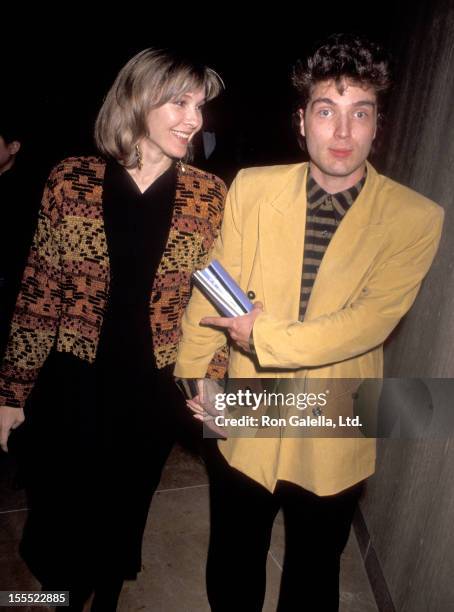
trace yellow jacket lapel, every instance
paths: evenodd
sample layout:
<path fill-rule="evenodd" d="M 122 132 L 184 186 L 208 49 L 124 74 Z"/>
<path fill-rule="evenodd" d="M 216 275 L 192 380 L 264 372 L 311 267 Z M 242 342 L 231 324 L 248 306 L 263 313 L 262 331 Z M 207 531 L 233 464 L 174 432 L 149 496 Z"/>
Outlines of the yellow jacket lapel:
<path fill-rule="evenodd" d="M 299 305 L 299 297 L 295 287 L 301 284 L 305 221 L 306 217 L 306 187 L 307 165 L 302 164 L 295 167 L 294 171 L 283 188 L 274 199 L 264 199 L 260 207 L 259 218 L 259 237 L 260 259 L 262 263 L 262 283 L 264 292 L 266 312 L 284 317 L 297 316 Z"/>
<path fill-rule="evenodd" d="M 310 320 L 343 307 L 361 282 L 371 264 L 377 255 L 385 235 L 385 226 L 381 222 L 381 211 L 377 210 L 375 194 L 377 188 L 378 176 L 375 170 L 368 163 L 368 170 L 366 182 L 360 194 L 342 221 L 325 253 L 314 284 L 306 313 L 306 320 Z"/>

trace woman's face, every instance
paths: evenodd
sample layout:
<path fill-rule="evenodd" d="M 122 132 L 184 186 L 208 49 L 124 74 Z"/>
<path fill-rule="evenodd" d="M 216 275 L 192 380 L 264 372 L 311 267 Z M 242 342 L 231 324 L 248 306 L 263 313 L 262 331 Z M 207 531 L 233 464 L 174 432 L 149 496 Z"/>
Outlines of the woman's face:
<path fill-rule="evenodd" d="M 147 118 L 148 134 L 142 144 L 149 148 L 155 153 L 160 153 L 171 159 L 179 159 L 185 156 L 189 143 L 202 126 L 202 107 L 205 101 L 205 91 L 201 89 L 193 92 L 187 92 L 177 99 L 168 102 L 150 111 Z"/>

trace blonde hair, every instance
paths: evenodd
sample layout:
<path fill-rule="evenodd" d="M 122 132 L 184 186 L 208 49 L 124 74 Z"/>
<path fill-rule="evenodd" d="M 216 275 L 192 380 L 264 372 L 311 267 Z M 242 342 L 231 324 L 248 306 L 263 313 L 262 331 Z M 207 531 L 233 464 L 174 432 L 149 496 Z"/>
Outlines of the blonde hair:
<path fill-rule="evenodd" d="M 112 157 L 127 168 L 137 167 L 136 146 L 141 139 L 147 135 L 147 118 L 149 111 L 181 96 L 190 91 L 204 89 L 207 101 L 217 96 L 223 88 L 223 81 L 215 71 L 203 65 L 195 63 L 168 51 L 149 48 L 142 51 L 136 55 L 121 69 L 108 93 L 98 114 L 95 125 L 95 142 L 100 152 L 108 157 Z"/>

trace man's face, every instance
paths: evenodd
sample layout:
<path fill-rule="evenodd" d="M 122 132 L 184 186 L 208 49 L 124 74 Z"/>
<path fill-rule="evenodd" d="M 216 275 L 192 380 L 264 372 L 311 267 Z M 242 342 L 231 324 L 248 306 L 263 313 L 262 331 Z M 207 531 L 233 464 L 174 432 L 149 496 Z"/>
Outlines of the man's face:
<path fill-rule="evenodd" d="M 20 147 L 20 144 L 17 140 L 7 144 L 4 139 L 0 134 L 0 173 L 4 172 L 11 167 L 14 162 L 14 156 L 18 151 Z"/>
<path fill-rule="evenodd" d="M 311 171 L 316 181 L 323 187 L 341 191 L 353 185 L 363 177 L 365 161 L 369 154 L 376 133 L 377 113 L 376 93 L 373 87 L 365 89 L 346 80 L 340 94 L 333 79 L 317 83 L 314 87 L 305 111 L 300 111 L 301 122 L 300 126 L 302 135 L 305 136 L 307 148 L 311 162 Z"/>

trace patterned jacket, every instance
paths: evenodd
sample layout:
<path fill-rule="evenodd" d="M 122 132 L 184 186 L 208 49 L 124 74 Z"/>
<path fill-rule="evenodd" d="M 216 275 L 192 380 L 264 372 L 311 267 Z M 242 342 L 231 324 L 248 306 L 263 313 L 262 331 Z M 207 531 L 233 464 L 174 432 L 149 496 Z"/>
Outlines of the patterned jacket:
<path fill-rule="evenodd" d="M 90 363 L 94 362 L 109 290 L 110 270 L 102 208 L 103 182 L 106 164 L 104 160 L 94 157 L 76 157 L 64 160 L 54 168 L 46 184 L 37 228 L 24 274 L 12 322 L 10 335 L 0 375 L 0 405 L 23 407 L 44 362 L 53 347 L 60 352 L 67 352 Z M 175 362 L 182 315 L 190 296 L 190 278 L 192 270 L 205 266 L 208 253 L 220 227 L 226 190 L 223 182 L 215 176 L 186 165 L 178 168 L 175 201 L 169 237 L 155 277 L 150 303 L 150 320 L 153 336 L 153 346 L 156 362 L 159 368 Z M 226 362 L 225 351 L 215 355 L 209 373 L 214 377 L 223 377 Z"/>

